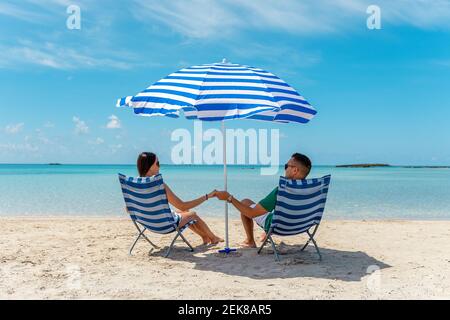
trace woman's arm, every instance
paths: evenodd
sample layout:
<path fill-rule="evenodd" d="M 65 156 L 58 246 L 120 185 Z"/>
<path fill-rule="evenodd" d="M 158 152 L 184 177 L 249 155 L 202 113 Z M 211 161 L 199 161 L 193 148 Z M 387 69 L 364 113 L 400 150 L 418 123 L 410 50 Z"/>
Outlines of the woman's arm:
<path fill-rule="evenodd" d="M 179 198 L 168 186 L 169 185 L 165 184 L 165 188 L 168 200 L 170 204 L 171 204 L 178 209 L 182 211 L 187 211 L 199 205 L 208 199 L 206 195 L 204 195 L 196 199 L 189 201 L 184 201 Z M 213 193 L 209 194 L 208 197 L 209 198 L 213 196 L 214 190 Z"/>

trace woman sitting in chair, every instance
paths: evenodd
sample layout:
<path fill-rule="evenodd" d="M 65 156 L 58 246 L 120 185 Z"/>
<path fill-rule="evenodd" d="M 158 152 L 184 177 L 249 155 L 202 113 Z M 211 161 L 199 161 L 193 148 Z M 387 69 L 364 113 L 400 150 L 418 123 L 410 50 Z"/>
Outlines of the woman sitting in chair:
<path fill-rule="evenodd" d="M 198 198 L 190 201 L 183 201 L 171 190 L 167 184 L 164 184 L 168 202 L 179 210 L 176 212 L 172 212 L 175 220 L 180 228 L 192 220 L 196 220 L 198 222 L 188 227 L 202 238 L 204 244 L 216 244 L 224 241 L 214 234 L 207 225 L 197 214 L 198 213 L 189 210 L 196 207 L 211 198 L 216 196 L 216 190 L 213 191 Z M 160 166 L 158 158 L 154 153 L 148 152 L 144 152 L 139 155 L 137 162 L 137 166 L 140 177 L 150 177 L 159 174 Z"/>

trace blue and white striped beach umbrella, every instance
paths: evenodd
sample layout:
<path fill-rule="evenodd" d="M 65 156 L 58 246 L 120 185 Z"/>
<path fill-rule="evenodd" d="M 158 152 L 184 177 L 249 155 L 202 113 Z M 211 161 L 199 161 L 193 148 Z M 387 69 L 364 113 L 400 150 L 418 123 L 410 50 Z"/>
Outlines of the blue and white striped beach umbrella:
<path fill-rule="evenodd" d="M 117 106 L 128 106 L 133 107 L 136 114 L 144 116 L 156 116 L 179 117 L 182 111 L 187 119 L 196 119 L 204 121 L 218 121 L 236 119 L 252 119 L 279 122 L 289 122 L 306 123 L 313 118 L 316 113 L 315 109 L 294 89 L 285 82 L 273 74 L 258 68 L 228 63 L 217 63 L 190 67 L 182 69 L 160 80 L 137 95 L 124 98 L 118 100 Z"/>
<path fill-rule="evenodd" d="M 222 121 L 222 130 L 224 131 L 224 120 L 241 119 L 250 119 L 286 123 L 290 122 L 299 123 L 307 123 L 317 114 L 316 110 L 293 88 L 273 74 L 261 69 L 237 64 L 226 63 L 225 59 L 222 63 L 200 65 L 182 69 L 162 79 L 136 95 L 119 99 L 117 103 L 118 107 L 128 106 L 134 109 L 135 114 L 143 116 L 163 116 L 177 118 L 182 114 L 189 119 L 205 121 Z M 228 207 L 226 202 L 225 209 L 226 231 L 226 245 L 225 252 L 229 252 L 228 241 Z M 224 142 L 224 163 L 225 189 L 227 189 L 226 166 L 226 150 Z"/>

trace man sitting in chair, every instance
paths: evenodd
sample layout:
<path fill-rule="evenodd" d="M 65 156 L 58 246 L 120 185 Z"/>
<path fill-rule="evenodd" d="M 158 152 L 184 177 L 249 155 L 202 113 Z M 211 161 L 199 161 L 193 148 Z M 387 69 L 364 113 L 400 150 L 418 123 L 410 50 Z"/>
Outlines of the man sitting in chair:
<path fill-rule="evenodd" d="M 262 239 L 264 241 L 267 233 L 269 230 L 271 225 L 273 214 L 276 204 L 278 189 L 276 186 L 266 197 L 256 204 L 251 199 L 244 199 L 240 201 L 236 199 L 229 193 L 225 191 L 218 191 L 216 194 L 217 198 L 221 200 L 225 200 L 234 205 L 241 213 L 241 218 L 246 234 L 247 238 L 241 246 L 255 248 L 256 244 L 254 239 L 253 226 L 253 220 L 266 231 Z M 285 166 L 285 178 L 296 180 L 306 179 L 306 178 L 310 172 L 312 165 L 310 159 L 306 156 L 299 153 L 295 153 Z"/>

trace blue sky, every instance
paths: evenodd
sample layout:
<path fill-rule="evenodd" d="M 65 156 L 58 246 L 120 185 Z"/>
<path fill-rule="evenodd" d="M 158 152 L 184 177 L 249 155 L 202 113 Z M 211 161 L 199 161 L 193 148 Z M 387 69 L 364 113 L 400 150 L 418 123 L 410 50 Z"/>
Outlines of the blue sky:
<path fill-rule="evenodd" d="M 372 1 L 357 0 L 335 1 L 261 0 L 236 1 L 228 0 L 207 1 L 171 0 L 98 1 L 36 0 L 9 1 L 1 0 L 0 7 L 0 163 L 134 163 L 138 152 L 145 150 L 157 151 L 162 162 L 170 163 L 171 131 L 178 128 L 193 129 L 193 123 L 184 119 L 145 118 L 134 116 L 130 110 L 115 108 L 116 98 L 135 94 L 170 73 L 187 66 L 221 61 L 223 57 L 232 62 L 263 68 L 279 76 L 300 92 L 318 111 L 318 115 L 307 125 L 288 124 L 280 125 L 248 121 L 227 122 L 228 128 L 279 128 L 282 135 L 280 158 L 286 158 L 295 151 L 306 153 L 318 164 L 374 162 L 422 165 L 450 165 L 450 1 L 443 0 L 415 1 Z M 382 30 L 369 30 L 366 26 L 368 4 L 376 4 L 381 8 Z M 67 7 L 76 3 L 81 9 L 81 30 L 70 30 L 66 27 Z M 218 122 L 204 127 L 218 127 Z"/>

